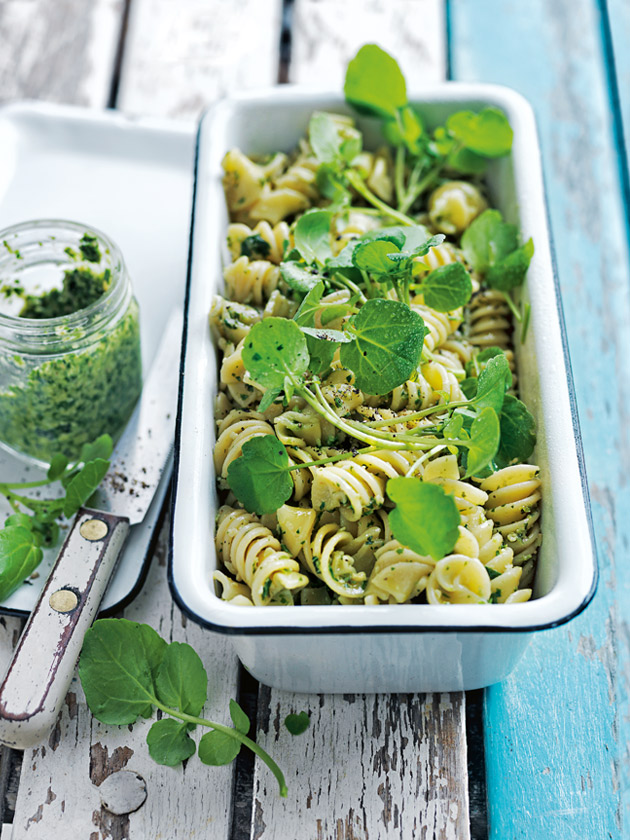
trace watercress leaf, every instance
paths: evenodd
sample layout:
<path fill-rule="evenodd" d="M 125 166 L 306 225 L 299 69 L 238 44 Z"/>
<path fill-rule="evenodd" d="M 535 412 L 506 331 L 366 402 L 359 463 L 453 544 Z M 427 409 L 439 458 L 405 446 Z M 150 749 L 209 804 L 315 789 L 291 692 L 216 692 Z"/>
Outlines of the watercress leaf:
<path fill-rule="evenodd" d="M 294 239 L 295 247 L 307 263 L 319 262 L 323 264 L 326 259 L 332 256 L 330 237 L 330 231 L 332 220 L 332 211 L 318 209 L 308 211 L 299 218 L 294 231 Z"/>
<path fill-rule="evenodd" d="M 219 766 L 231 763 L 239 753 L 241 748 L 241 743 L 233 737 L 225 733 L 218 730 L 214 730 L 205 734 L 199 742 L 198 753 L 200 760 L 205 764 L 213 766 Z"/>
<path fill-rule="evenodd" d="M 297 713 L 291 713 L 286 716 L 284 722 L 286 727 L 290 733 L 295 736 L 302 734 L 307 730 L 310 724 L 310 717 L 308 713 L 304 711 Z"/>
<path fill-rule="evenodd" d="M 47 474 L 48 479 L 54 481 L 60 478 L 65 471 L 69 463 L 67 458 L 59 452 L 58 454 L 54 455 L 51 461 Z"/>
<path fill-rule="evenodd" d="M 339 125 L 329 114 L 322 112 L 314 112 L 310 120 L 308 130 L 310 144 L 316 157 L 320 161 L 326 163 L 333 163 L 340 155 L 340 150 L 342 139 L 339 130 Z"/>
<path fill-rule="evenodd" d="M 489 406 L 499 415 L 504 401 L 505 393 L 512 385 L 512 376 L 507 358 L 503 353 L 490 359 L 479 376 L 477 390 L 474 400 L 475 405 L 478 410 Z"/>
<path fill-rule="evenodd" d="M 338 344 L 332 342 L 319 339 L 307 334 L 306 336 L 307 346 L 309 353 L 309 370 L 316 376 L 321 376 L 329 369 L 332 363 Z"/>
<path fill-rule="evenodd" d="M 418 243 L 417 239 L 411 249 L 413 257 L 425 256 L 432 247 L 441 245 L 445 238 L 444 234 L 439 234 L 429 237 Z M 412 235 L 408 235 L 405 245 L 408 250 L 410 247 L 410 242 L 416 238 Z"/>
<path fill-rule="evenodd" d="M 243 734 L 247 734 L 251 725 L 250 721 L 246 714 L 240 706 L 235 700 L 231 699 L 229 703 L 230 716 L 236 729 Z"/>
<path fill-rule="evenodd" d="M 253 380 L 266 388 L 278 391 L 285 389 L 285 378 L 290 375 L 301 376 L 308 368 L 309 357 L 305 338 L 299 326 L 293 321 L 276 317 L 269 317 L 255 324 L 248 334 L 242 352 L 242 359 L 247 371 Z"/>
<path fill-rule="evenodd" d="M 332 329 L 320 328 L 302 327 L 302 332 L 311 337 L 321 341 L 331 342 L 336 344 L 343 343 L 347 343 L 353 340 L 353 337 L 342 331 Z"/>
<path fill-rule="evenodd" d="M 482 173 L 486 170 L 488 162 L 487 158 L 472 151 L 466 148 L 456 148 L 448 156 L 448 167 L 460 173 L 473 175 Z"/>
<path fill-rule="evenodd" d="M 271 248 L 270 244 L 259 234 L 253 234 L 244 238 L 241 242 L 241 256 L 246 256 L 251 259 L 265 260 L 269 256 Z"/>
<path fill-rule="evenodd" d="M 325 290 L 324 282 L 320 280 L 311 288 L 303 299 L 294 317 L 297 324 L 302 327 L 314 327 L 316 315 L 321 308 L 320 302 Z"/>
<path fill-rule="evenodd" d="M 207 698 L 207 675 L 201 659 L 193 648 L 186 643 L 172 642 L 166 649 L 156 674 L 155 685 L 158 699 L 164 704 L 193 716 L 198 716 Z"/>
<path fill-rule="evenodd" d="M 150 755 L 156 763 L 168 766 L 176 766 L 194 754 L 196 750 L 195 742 L 189 737 L 187 723 L 179 722 L 172 718 L 165 718 L 155 722 L 150 728 L 146 739 Z"/>
<path fill-rule="evenodd" d="M 490 209 L 485 211 L 472 222 L 462 236 L 461 243 L 462 250 L 467 261 L 477 271 L 485 273 L 491 265 L 501 261 L 518 247 L 518 230 L 516 226 L 503 222 L 502 217 L 499 211 Z"/>
<path fill-rule="evenodd" d="M 313 267 L 293 261 L 285 261 L 280 263 L 280 268 L 281 276 L 290 288 L 301 294 L 306 294 L 322 280 L 322 275 Z"/>
<path fill-rule="evenodd" d="M 468 437 L 467 431 L 463 429 L 464 424 L 464 418 L 461 414 L 453 413 L 449 419 L 444 424 L 442 429 L 443 437 L 450 438 Z"/>
<path fill-rule="evenodd" d="M 345 78 L 344 91 L 346 100 L 360 112 L 381 117 L 396 117 L 397 110 L 407 105 L 406 83 L 395 59 L 376 45 L 368 44 L 362 47 L 348 65 Z"/>
<path fill-rule="evenodd" d="M 424 341 L 425 325 L 420 315 L 405 304 L 397 301 L 374 299 L 367 301 L 346 325 L 347 331 L 355 337 L 355 341 L 341 345 L 340 356 L 342 365 L 354 371 L 356 387 L 368 394 L 379 395 L 387 393 L 408 380 L 416 369 Z"/>
<path fill-rule="evenodd" d="M 109 460 L 113 450 L 113 441 L 109 434 L 103 434 L 91 443 L 87 443 L 82 446 L 80 457 L 80 461 L 84 463 L 98 459 Z"/>
<path fill-rule="evenodd" d="M 496 412 L 492 407 L 488 406 L 479 413 L 471 425 L 470 434 L 470 443 L 467 448 L 467 461 L 465 478 L 476 475 L 492 461 L 498 450 L 500 439 L 500 428 L 499 419 Z"/>
<path fill-rule="evenodd" d="M 460 387 L 464 394 L 468 400 L 472 400 L 475 396 L 477 392 L 478 381 L 477 377 L 468 377 L 460 383 Z"/>
<path fill-rule="evenodd" d="M 289 471 L 289 457 L 283 445 L 272 434 L 249 439 L 243 446 L 242 455 L 232 461 L 228 467 L 227 482 L 239 501 L 248 511 L 259 514 L 270 513 L 278 509 L 293 493 L 293 483 Z"/>
<path fill-rule="evenodd" d="M 31 529 L 20 524 L 5 526 L 0 532 L 0 601 L 4 600 L 17 589 L 20 584 L 30 575 L 41 562 L 43 555 L 42 550 L 37 543 L 36 537 Z"/>
<path fill-rule="evenodd" d="M 281 389 L 267 389 L 264 393 L 261 399 L 259 406 L 259 412 L 265 412 L 269 408 L 282 393 L 284 389 L 280 388 Z"/>
<path fill-rule="evenodd" d="M 387 481 L 387 493 L 397 506 L 389 513 L 389 521 L 395 538 L 421 555 L 429 555 L 437 560 L 450 553 L 457 541 L 460 518 L 454 498 L 437 485 L 429 483 L 424 483 L 416 478 L 398 477 Z"/>
<path fill-rule="evenodd" d="M 72 479 L 66 489 L 66 496 L 63 502 L 63 513 L 67 518 L 75 514 L 78 510 L 90 497 L 97 488 L 106 474 L 109 467 L 109 461 L 98 458 L 92 461 L 88 461 Z"/>
<path fill-rule="evenodd" d="M 138 716 L 150 717 L 156 700 L 155 680 L 157 671 L 167 648 L 167 644 L 151 626 L 122 619 L 100 619 L 86 632 L 79 662 L 79 674 L 88 705 L 94 716 L 104 723 L 120 725 L 134 723 Z"/>
<path fill-rule="evenodd" d="M 377 240 L 388 241 L 394 243 L 399 250 L 405 245 L 408 232 L 417 230 L 411 227 L 408 228 L 400 226 L 388 226 L 386 227 L 380 227 L 374 230 L 367 231 L 359 237 L 359 242 L 369 242 Z"/>
<path fill-rule="evenodd" d="M 464 305 L 469 301 L 472 293 L 472 283 L 468 272 L 461 262 L 455 262 L 440 267 L 431 272 L 422 283 L 422 291 L 426 305 L 439 312 L 448 312 Z"/>
<path fill-rule="evenodd" d="M 536 444 L 535 420 L 525 405 L 514 396 L 507 394 L 505 398 L 500 419 L 500 431 L 501 435 L 499 448 L 496 455 L 495 460 L 498 467 L 504 467 L 515 461 L 520 462 L 527 462 Z"/>
<path fill-rule="evenodd" d="M 448 117 L 446 124 L 448 131 L 469 149 L 474 152 L 485 157 L 493 158 L 503 156 L 509 153 L 512 147 L 513 131 L 504 113 L 498 109 L 491 107 L 486 107 L 478 113 L 467 111 L 456 112 Z"/>
<path fill-rule="evenodd" d="M 400 250 L 394 242 L 386 239 L 379 239 L 360 243 L 354 250 L 352 256 L 353 265 L 360 270 L 368 272 L 372 274 L 388 274 L 396 271 L 398 267 L 395 261 L 390 259 L 390 255 L 395 254 Z"/>
<path fill-rule="evenodd" d="M 406 105 L 400 108 L 394 118 L 386 121 L 383 127 L 383 132 L 386 139 L 393 146 L 405 146 L 413 156 L 418 156 L 422 151 L 422 139 L 424 131 L 421 119 L 411 106 Z"/>
<path fill-rule="evenodd" d="M 15 513 L 8 516 L 5 521 L 4 526 L 5 528 L 13 526 L 20 526 L 33 531 L 34 523 L 34 517 L 24 513 Z"/>
<path fill-rule="evenodd" d="M 503 291 L 507 291 L 522 284 L 534 252 L 533 240 L 530 238 L 525 244 L 515 250 L 499 262 L 488 269 L 486 276 L 486 282 L 491 287 Z"/>
<path fill-rule="evenodd" d="M 328 209 L 332 211 L 336 211 L 340 210 L 351 203 L 351 194 L 344 175 L 337 165 L 329 164 L 320 164 L 316 173 L 316 184 L 319 191 L 323 196 L 331 201 Z"/>

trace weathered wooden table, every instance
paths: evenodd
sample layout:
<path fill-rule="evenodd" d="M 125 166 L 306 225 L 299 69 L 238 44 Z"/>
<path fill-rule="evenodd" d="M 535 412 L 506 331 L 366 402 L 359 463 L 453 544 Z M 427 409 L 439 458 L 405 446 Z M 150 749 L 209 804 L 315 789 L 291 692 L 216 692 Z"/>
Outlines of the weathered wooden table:
<path fill-rule="evenodd" d="M 289 784 L 289 798 L 282 801 L 267 769 L 245 756 L 226 768 L 209 768 L 194 760 L 176 770 L 152 764 L 144 742 L 149 723 L 120 728 L 102 726 L 89 715 L 78 683 L 73 683 L 57 726 L 47 742 L 22 754 L 4 749 L 0 761 L 2 839 L 69 837 L 101 839 L 241 838 L 285 840 L 384 838 L 592 839 L 630 837 L 630 629 L 630 397 L 629 178 L 623 131 L 630 131 L 630 5 L 624 0 L 395 0 L 90 0 L 0 0 L 0 100 L 33 98 L 190 121 L 191 127 L 203 108 L 227 91 L 287 81 L 338 88 L 347 60 L 361 43 L 375 41 L 397 56 L 412 87 L 446 77 L 504 83 L 519 89 L 535 106 L 541 132 L 551 216 L 581 417 L 601 566 L 600 590 L 589 609 L 569 625 L 537 635 L 511 679 L 484 692 L 431 696 L 298 696 L 257 686 L 241 672 L 227 640 L 189 623 L 172 603 L 166 581 L 166 524 L 145 585 L 124 615 L 151 624 L 168 639 L 186 640 L 200 652 L 210 676 L 209 718 L 226 719 L 228 699 L 235 695 L 256 719 L 256 737 L 280 760 Z M 123 767 L 144 777 L 149 795 L 138 811 L 117 817 L 101 807 L 100 783 Z M 309 710 L 312 723 L 306 735 L 293 739 L 279 723 L 289 711 Z M 0 618 L 0 651 L 6 659 L 21 629 L 18 618 Z"/>

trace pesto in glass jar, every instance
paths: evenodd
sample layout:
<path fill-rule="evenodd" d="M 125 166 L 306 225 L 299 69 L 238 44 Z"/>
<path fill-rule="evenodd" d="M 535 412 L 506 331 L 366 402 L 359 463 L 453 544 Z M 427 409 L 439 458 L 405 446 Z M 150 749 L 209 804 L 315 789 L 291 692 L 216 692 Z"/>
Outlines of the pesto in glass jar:
<path fill-rule="evenodd" d="M 102 233 L 72 222 L 47 220 L 20 224 L 0 232 L 0 444 L 8 449 L 41 462 L 49 462 L 54 453 L 62 453 L 71 460 L 78 458 L 82 445 L 107 432 L 116 440 L 124 428 L 139 397 L 142 385 L 139 314 L 124 261 L 118 247 Z"/>

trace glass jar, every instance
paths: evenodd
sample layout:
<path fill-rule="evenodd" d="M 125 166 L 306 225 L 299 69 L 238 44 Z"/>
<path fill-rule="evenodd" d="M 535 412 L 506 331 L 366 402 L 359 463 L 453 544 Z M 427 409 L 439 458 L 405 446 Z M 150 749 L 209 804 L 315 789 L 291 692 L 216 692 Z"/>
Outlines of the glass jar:
<path fill-rule="evenodd" d="M 142 388 L 139 312 L 123 257 L 118 248 L 105 234 L 77 223 L 58 220 L 29 221 L 0 231 L 0 446 L 46 464 L 56 452 L 72 460 L 78 459 L 82 445 L 107 432 L 115 440 L 126 426 Z M 65 298 L 66 310 L 75 301 L 83 308 L 53 317 L 45 316 L 55 295 L 67 285 L 69 291 Z M 81 289 L 97 282 L 98 296 L 86 305 Z M 37 317 L 21 317 L 23 310 L 28 316 L 35 312 Z"/>

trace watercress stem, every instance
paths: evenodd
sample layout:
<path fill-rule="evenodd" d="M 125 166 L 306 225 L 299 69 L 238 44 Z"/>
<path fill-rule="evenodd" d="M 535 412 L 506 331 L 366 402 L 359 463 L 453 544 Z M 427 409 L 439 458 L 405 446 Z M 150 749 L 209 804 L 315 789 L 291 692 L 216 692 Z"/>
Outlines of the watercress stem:
<path fill-rule="evenodd" d="M 404 213 L 408 211 L 417 199 L 437 178 L 443 166 L 443 161 L 441 161 L 432 167 L 422 179 L 418 181 L 410 179 L 410 184 L 404 200 L 400 206 L 400 210 Z"/>
<path fill-rule="evenodd" d="M 405 194 L 404 185 L 405 153 L 405 147 L 402 145 L 397 147 L 395 165 L 395 187 L 397 204 L 399 211 Z"/>
<path fill-rule="evenodd" d="M 513 301 L 509 292 L 503 292 L 501 293 L 509 307 L 513 315 L 517 322 L 522 322 L 522 317 L 521 313 L 518 309 Z"/>
<path fill-rule="evenodd" d="M 287 787 L 285 778 L 280 768 L 266 751 L 254 741 L 236 729 L 205 719 L 192 716 L 182 712 L 177 711 L 163 705 L 154 698 L 155 705 L 165 713 L 186 722 L 214 729 L 222 732 L 227 735 L 236 739 L 246 746 L 260 758 L 270 769 L 278 781 L 280 790 L 280 794 L 283 798 L 287 796 Z"/>
<path fill-rule="evenodd" d="M 351 452 L 346 452 L 309 462 L 299 463 L 293 465 L 288 468 L 289 471 L 299 470 L 300 469 L 321 466 L 326 464 L 348 459 L 357 455 L 366 454 L 376 450 L 376 446 L 370 446 Z M 289 451 L 292 447 L 288 447 Z"/>
<path fill-rule="evenodd" d="M 359 194 L 367 201 L 375 207 L 379 209 L 386 215 L 398 221 L 407 226 L 415 226 L 416 222 L 406 214 L 398 211 L 388 205 L 376 196 L 367 186 L 358 173 L 351 171 L 348 174 L 348 179 L 350 183 Z"/>
<path fill-rule="evenodd" d="M 49 479 L 44 479 L 36 481 L 28 482 L 4 483 L 0 484 L 0 493 L 5 494 L 5 490 L 11 490 L 18 487 L 28 489 L 35 488 L 48 485 L 54 483 Z"/>

